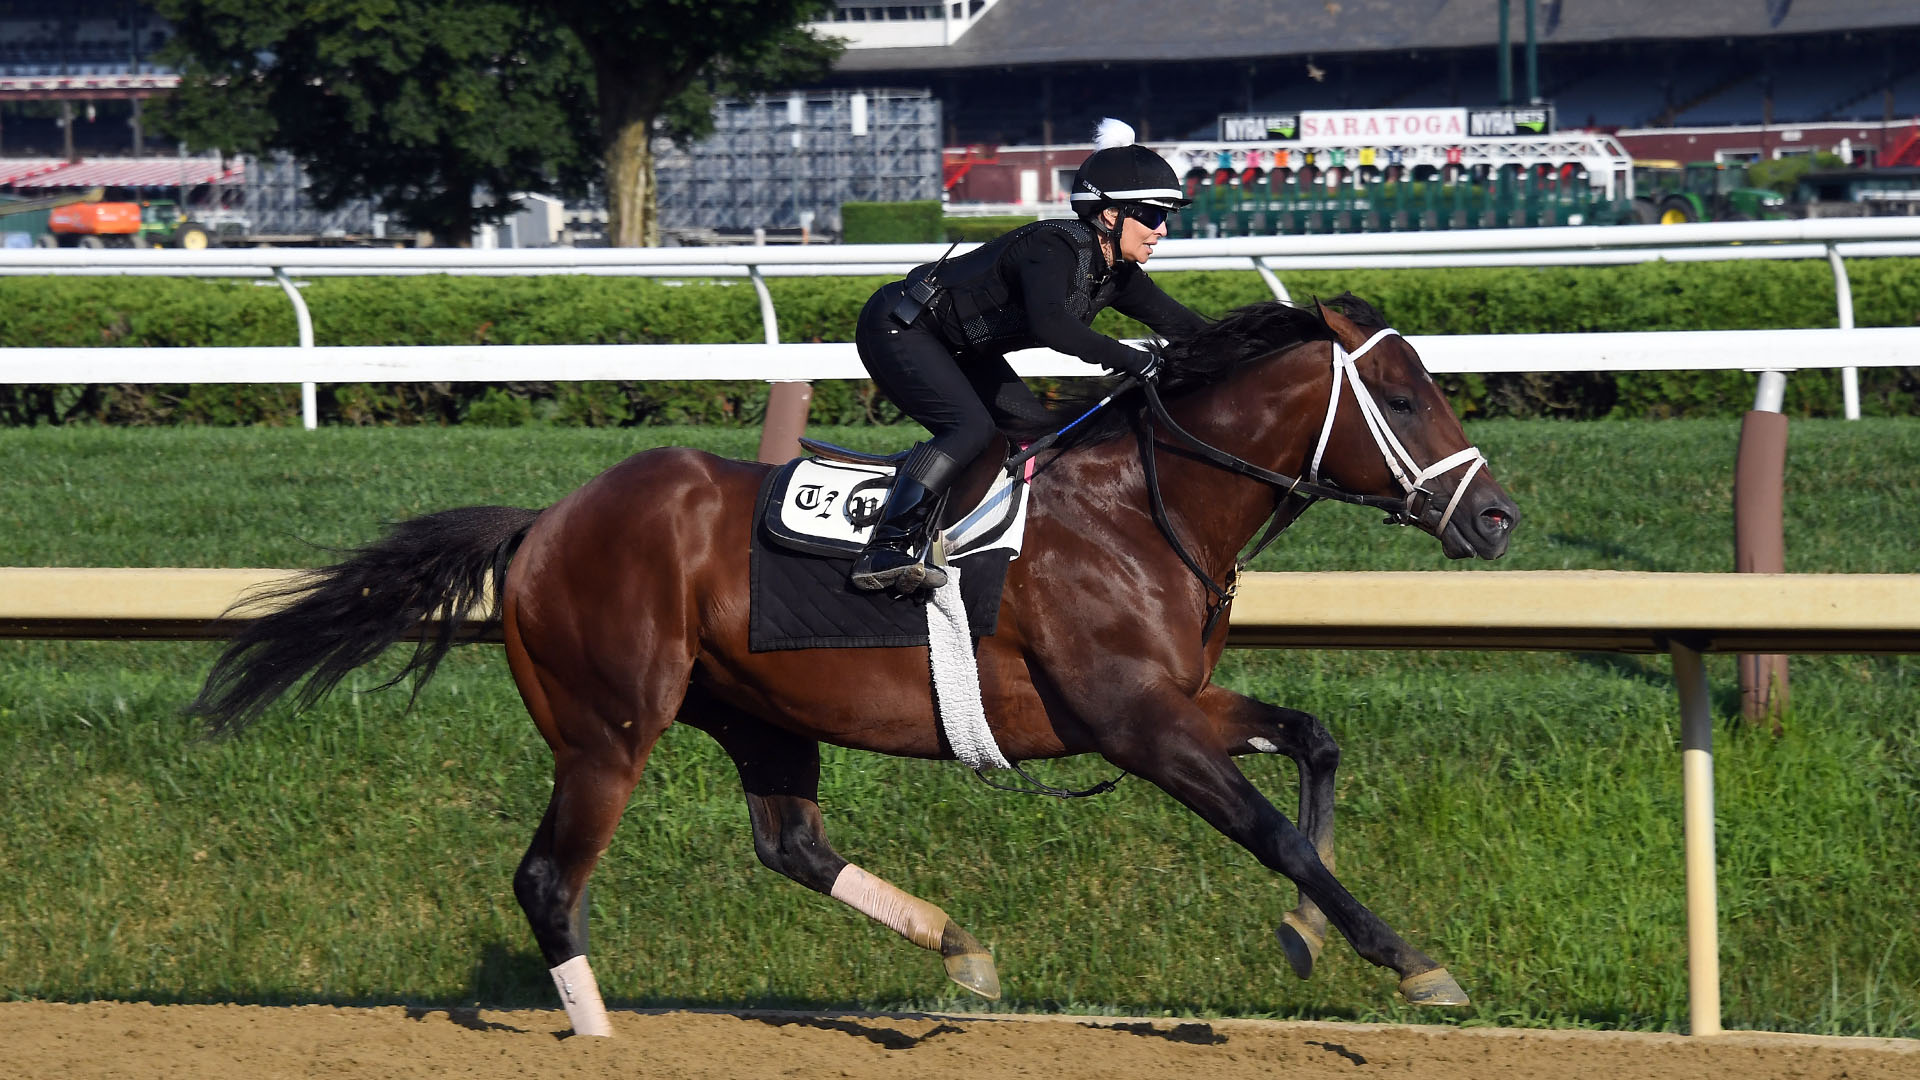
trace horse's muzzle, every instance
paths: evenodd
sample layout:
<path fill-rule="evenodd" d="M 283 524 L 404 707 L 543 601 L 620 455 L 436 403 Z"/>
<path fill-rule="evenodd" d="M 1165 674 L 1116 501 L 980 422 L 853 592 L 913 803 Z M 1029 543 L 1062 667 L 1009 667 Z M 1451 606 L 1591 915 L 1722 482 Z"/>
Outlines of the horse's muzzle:
<path fill-rule="evenodd" d="M 1444 551 L 1452 558 L 1478 557 L 1489 561 L 1505 555 L 1512 532 L 1519 523 L 1521 515 L 1511 501 L 1502 494 L 1484 501 L 1485 505 L 1474 508 L 1472 513 L 1457 512 L 1449 524 L 1448 535 L 1441 537 Z M 1461 550 L 1455 551 L 1456 541 Z"/>
<path fill-rule="evenodd" d="M 1408 513 L 1400 523 L 1417 525 L 1440 540 L 1444 555 L 1452 559 L 1477 558 L 1492 560 L 1504 555 L 1513 529 L 1519 524 L 1521 514 L 1503 490 L 1489 479 L 1484 483 L 1476 483 L 1459 502 L 1443 529 L 1441 524 L 1451 493 L 1444 497 L 1418 489 L 1410 496 Z"/>

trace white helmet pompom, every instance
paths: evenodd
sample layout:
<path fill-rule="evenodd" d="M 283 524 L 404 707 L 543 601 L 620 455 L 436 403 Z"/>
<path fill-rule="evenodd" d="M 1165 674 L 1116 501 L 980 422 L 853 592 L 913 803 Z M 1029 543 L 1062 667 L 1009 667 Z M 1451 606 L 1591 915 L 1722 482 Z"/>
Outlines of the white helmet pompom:
<path fill-rule="evenodd" d="M 1134 129 L 1123 121 L 1109 117 L 1102 120 L 1096 128 L 1094 145 L 1095 151 L 1131 145 L 1137 141 Z"/>

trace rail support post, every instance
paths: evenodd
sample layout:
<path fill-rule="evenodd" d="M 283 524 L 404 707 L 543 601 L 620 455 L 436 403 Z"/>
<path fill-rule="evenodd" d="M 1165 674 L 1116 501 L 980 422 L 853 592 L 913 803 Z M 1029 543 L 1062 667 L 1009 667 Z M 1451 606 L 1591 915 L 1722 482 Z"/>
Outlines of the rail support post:
<path fill-rule="evenodd" d="M 1844 263 L 1837 250 L 1836 244 L 1829 242 L 1825 248 L 1836 288 L 1837 318 L 1839 329 L 1848 330 L 1855 328 L 1853 303 L 1849 280 Z M 1860 420 L 1858 367 L 1848 366 L 1841 369 L 1844 417 L 1849 420 Z"/>
<path fill-rule="evenodd" d="M 1289 292 L 1271 268 L 1267 264 L 1264 258 L 1259 256 L 1254 256 L 1251 260 L 1254 267 L 1277 300 L 1290 303 L 1291 297 Z"/>
<path fill-rule="evenodd" d="M 276 280 L 290 300 L 294 308 L 299 338 L 299 348 L 312 349 L 315 345 L 313 326 L 310 313 L 297 287 L 291 280 L 283 267 L 274 267 L 273 272 Z M 304 429 L 311 430 L 317 429 L 317 387 L 313 382 L 303 382 L 302 387 L 302 415 Z"/>
<path fill-rule="evenodd" d="M 1693 1036 L 1722 1034 L 1718 950 L 1712 751 L 1712 722 L 1707 682 L 1701 653 L 1676 641 L 1669 644 L 1682 718 L 1683 810 L 1685 878 L 1689 968 L 1689 1029 Z"/>
<path fill-rule="evenodd" d="M 1784 573 L 1784 472 L 1786 457 L 1788 420 L 1778 409 L 1779 402 L 1766 384 L 1775 379 L 1783 390 L 1785 376 L 1776 372 L 1762 372 L 1761 402 L 1743 418 L 1737 455 L 1734 494 L 1736 572 L 1749 573 Z M 1779 734 L 1789 702 L 1788 660 L 1784 654 L 1738 656 L 1743 716 L 1752 723 L 1769 725 Z"/>

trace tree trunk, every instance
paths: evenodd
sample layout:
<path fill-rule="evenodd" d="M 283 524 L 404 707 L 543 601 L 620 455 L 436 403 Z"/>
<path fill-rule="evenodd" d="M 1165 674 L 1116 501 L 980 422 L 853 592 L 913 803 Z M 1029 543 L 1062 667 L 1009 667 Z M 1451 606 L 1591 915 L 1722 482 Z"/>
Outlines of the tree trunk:
<path fill-rule="evenodd" d="M 636 72 L 627 57 L 603 56 L 590 50 L 595 62 L 601 137 L 607 183 L 608 220 L 607 235 L 610 246 L 657 246 L 659 242 L 652 136 L 653 123 L 666 99 L 666 82 L 658 72 Z"/>
<path fill-rule="evenodd" d="M 616 247 L 657 246 L 659 242 L 654 164 L 651 145 L 651 124 L 649 119 L 628 120 L 607 143 L 606 164 L 608 211 L 607 235 L 609 244 Z"/>

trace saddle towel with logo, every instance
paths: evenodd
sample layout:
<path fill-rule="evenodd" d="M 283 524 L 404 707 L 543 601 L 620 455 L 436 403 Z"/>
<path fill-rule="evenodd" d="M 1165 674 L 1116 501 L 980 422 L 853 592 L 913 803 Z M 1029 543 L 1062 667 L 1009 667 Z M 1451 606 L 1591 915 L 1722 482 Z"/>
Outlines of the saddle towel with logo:
<path fill-rule="evenodd" d="M 890 592 L 862 592 L 848 583 L 851 566 L 880 515 L 893 472 L 892 467 L 802 458 L 774 470 L 763 484 L 755 514 L 751 548 L 750 649 L 755 652 L 815 648 L 923 646 L 929 644 L 927 600 L 923 594 L 903 599 Z M 979 505 L 944 533 L 948 563 L 964 567 L 962 597 L 970 630 L 975 637 L 993 635 L 1008 562 L 1018 555 L 1025 525 L 1027 485 L 1000 474 Z"/>

